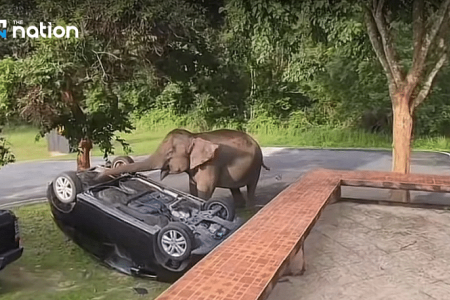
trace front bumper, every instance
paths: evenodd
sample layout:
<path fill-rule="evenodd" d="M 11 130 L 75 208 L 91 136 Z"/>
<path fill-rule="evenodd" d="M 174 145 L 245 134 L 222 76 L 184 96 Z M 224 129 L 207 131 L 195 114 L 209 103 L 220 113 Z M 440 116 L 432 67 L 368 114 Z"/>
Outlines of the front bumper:
<path fill-rule="evenodd" d="M 1 270 L 7 266 L 9 264 L 15 261 L 21 257 L 23 252 L 23 247 L 19 247 L 19 248 L 14 249 L 2 254 L 0 254 L 0 270 Z"/>

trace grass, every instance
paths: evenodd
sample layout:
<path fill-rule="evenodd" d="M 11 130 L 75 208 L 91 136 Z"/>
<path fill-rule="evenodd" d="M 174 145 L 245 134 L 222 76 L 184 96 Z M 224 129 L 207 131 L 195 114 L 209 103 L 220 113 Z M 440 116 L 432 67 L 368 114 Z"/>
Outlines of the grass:
<path fill-rule="evenodd" d="M 47 140 L 42 137 L 39 141 L 35 141 L 35 137 L 38 132 L 36 129 L 22 126 L 17 128 L 5 128 L 2 134 L 6 139 L 18 162 L 34 160 L 50 159 L 54 160 L 63 159 L 76 159 L 76 154 L 72 153 L 67 155 L 52 157 L 47 148 Z M 133 151 L 132 155 L 145 155 L 153 152 L 163 138 L 171 128 L 165 129 L 151 130 L 151 131 L 144 128 L 140 128 L 129 134 L 120 134 L 121 137 L 126 139 L 127 142 L 131 144 Z M 115 143 L 115 155 L 123 155 L 124 152 L 119 143 Z M 94 156 L 103 156 L 103 154 L 98 147 L 94 147 L 92 154 Z"/>
<path fill-rule="evenodd" d="M 304 131 L 300 130 L 273 128 L 260 128 L 254 135 L 258 141 L 262 146 L 278 146 L 301 147 L 326 148 L 382 148 L 380 149 L 392 148 L 392 136 L 385 134 L 370 133 L 363 130 L 323 127 L 316 127 Z M 419 137 L 414 140 L 413 145 L 413 150 L 449 151 L 450 146 L 450 139 L 442 136 L 436 137 Z"/>
<path fill-rule="evenodd" d="M 279 129 L 275 129 L 268 131 L 257 132 L 255 135 L 256 138 L 262 146 L 280 146 L 303 147 L 334 148 L 390 148 L 392 143 L 390 136 L 379 134 L 371 134 L 361 130 L 350 130 L 335 128 L 322 128 L 318 127 L 305 131 L 297 131 Z"/>
<path fill-rule="evenodd" d="M 65 237 L 53 222 L 48 203 L 24 206 L 13 210 L 18 215 L 24 249 L 23 255 L 19 260 L 8 266 L 0 272 L 0 299 L 5 300 L 58 300 L 69 299 L 73 300 L 98 299 L 118 300 L 127 299 L 143 299 L 134 291 L 133 287 L 145 288 L 149 292 L 144 299 L 154 299 L 170 285 L 146 279 L 142 279 L 124 275 L 102 265 Z"/>
<path fill-rule="evenodd" d="M 275 128 L 261 128 L 251 134 L 257 139 L 261 146 L 279 146 L 302 147 L 333 148 L 391 148 L 392 140 L 390 136 L 383 134 L 375 134 L 366 132 L 362 130 L 355 130 L 335 128 L 318 127 L 304 131 Z M 47 150 L 47 140 L 44 138 L 37 142 L 34 140 L 38 130 L 28 127 L 13 128 L 15 129 L 8 128 L 4 130 L 4 134 L 10 144 L 12 150 L 15 155 L 18 162 L 23 161 L 43 159 L 75 159 L 76 155 L 72 154 L 56 157 L 52 157 Z M 153 152 L 164 137 L 175 126 L 153 126 L 150 128 L 140 125 L 136 130 L 129 134 L 120 134 L 120 136 L 130 143 L 133 152 L 130 154 L 136 156 L 149 154 Z M 447 151 L 450 147 L 450 139 L 443 137 L 425 137 L 423 138 L 417 138 L 414 142 L 414 150 L 422 150 Z M 115 142 L 115 155 L 123 155 L 124 153 L 120 145 Z M 93 148 L 92 156 L 101 156 L 103 155 L 97 147 Z"/>
<path fill-rule="evenodd" d="M 42 139 L 37 142 L 35 141 L 35 137 L 38 132 L 36 129 L 28 127 L 22 126 L 20 127 L 3 129 L 5 130 L 1 133 L 6 139 L 12 151 L 16 157 L 16 161 L 32 160 L 43 159 L 47 159 L 51 157 L 47 149 L 47 144 L 45 139 Z"/>

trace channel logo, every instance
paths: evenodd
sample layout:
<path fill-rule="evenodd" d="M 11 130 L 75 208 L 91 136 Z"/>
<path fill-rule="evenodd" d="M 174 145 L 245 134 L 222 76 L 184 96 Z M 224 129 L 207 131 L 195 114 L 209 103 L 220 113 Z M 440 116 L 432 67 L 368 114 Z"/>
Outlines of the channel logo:
<path fill-rule="evenodd" d="M 2 28 L 4 29 L 0 30 L 0 37 L 3 37 L 1 38 L 6 39 L 7 35 L 7 31 L 6 29 L 7 25 L 7 21 L 5 20 L 0 20 L 0 29 Z"/>
<path fill-rule="evenodd" d="M 40 21 L 39 27 L 35 26 L 31 26 L 25 27 L 16 25 L 12 26 L 12 38 L 30 38 L 34 39 L 41 38 L 53 38 L 51 37 L 60 38 L 70 38 L 72 33 L 75 38 L 79 38 L 79 31 L 77 27 L 73 26 L 68 26 L 64 27 L 60 26 L 52 27 L 52 22 L 45 23 Z M 7 36 L 7 20 L 0 20 L 0 37 L 6 40 Z M 22 23 L 22 21 L 14 21 L 14 25 L 15 24 Z"/>

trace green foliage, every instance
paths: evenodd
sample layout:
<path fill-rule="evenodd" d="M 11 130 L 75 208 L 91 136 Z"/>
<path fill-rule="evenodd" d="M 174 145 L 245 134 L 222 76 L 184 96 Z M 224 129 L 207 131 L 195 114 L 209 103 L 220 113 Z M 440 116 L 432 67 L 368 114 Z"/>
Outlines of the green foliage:
<path fill-rule="evenodd" d="M 15 89 L 15 83 L 17 79 L 17 75 L 16 64 L 12 58 L 6 58 L 1 60 L 0 61 L 0 118 L 10 117 L 11 111 L 13 110 L 13 106 Z"/>
<path fill-rule="evenodd" d="M 274 128 L 304 132 L 316 127 L 339 128 L 361 128 L 366 112 L 378 111 L 390 118 L 391 105 L 385 75 L 374 53 L 363 22 L 362 2 L 349 0 L 341 1 L 316 0 L 298 1 L 263 0 L 245 1 L 132 0 L 18 1 L 7 0 L 0 5 L 8 19 L 18 19 L 17 13 L 22 11 L 25 25 L 47 20 L 63 25 L 70 24 L 80 28 L 80 39 L 52 39 L 8 40 L 0 44 L 0 111 L 10 121 L 20 115 L 37 124 L 43 134 L 54 128 L 64 128 L 63 133 L 76 149 L 79 139 L 90 138 L 100 147 L 105 155 L 113 153 L 118 140 L 126 151 L 130 151 L 128 144 L 117 135 L 133 129 L 133 125 L 153 129 L 179 126 L 204 130 L 221 127 L 244 129 L 254 132 Z M 416 113 L 416 135 L 447 135 L 449 108 L 447 99 L 448 91 L 446 83 L 450 74 L 448 70 L 442 73 L 431 96 Z M 403 59 L 411 56 L 411 28 L 409 4 L 392 4 L 397 51 Z M 61 96 L 64 91 L 70 91 L 77 105 L 70 104 Z M 389 125 L 384 125 L 383 132 L 390 133 Z M 401 63 L 408 65 L 411 61 L 404 59 Z"/>
<path fill-rule="evenodd" d="M 310 121 L 315 124 L 330 124 L 337 125 L 343 122 L 340 109 L 342 105 L 332 89 L 329 74 L 332 62 L 345 59 L 366 58 L 371 45 L 366 37 L 360 16 L 361 8 L 357 6 L 350 8 L 353 4 L 346 1 L 331 4 L 327 1 L 270 1 L 264 0 L 252 1 L 251 6 L 247 1 L 235 0 L 226 3 L 227 19 L 226 41 L 234 50 L 233 57 L 248 66 L 247 70 L 251 83 L 248 104 L 253 107 L 249 119 L 257 117 L 254 112 L 264 110 L 270 115 L 281 120 L 288 119 L 292 112 L 301 111 L 310 115 Z"/>
<path fill-rule="evenodd" d="M 14 83 L 16 79 L 15 74 L 14 66 L 14 62 L 10 59 L 0 60 L 0 135 L 2 132 L 2 127 L 9 116 L 10 118 L 14 94 Z M 8 144 L 4 137 L 0 136 L 0 167 L 15 161 L 15 157 L 12 153 Z"/>
<path fill-rule="evenodd" d="M 3 137 L 0 136 L 0 167 L 5 165 L 9 163 L 15 162 L 15 158 L 14 154 L 12 154 L 8 145 L 6 141 Z"/>
<path fill-rule="evenodd" d="M 251 79 L 251 86 L 246 103 L 251 107 L 250 124 L 257 124 L 262 120 L 271 124 L 270 120 L 265 118 L 269 115 L 283 123 L 290 118 L 291 113 L 299 111 L 307 116 L 308 124 L 332 126 L 361 126 L 361 118 L 367 113 L 373 111 L 385 111 L 383 118 L 391 118 L 391 103 L 388 91 L 386 77 L 373 50 L 367 34 L 363 19 L 362 1 L 278 1 L 258 0 L 250 2 L 239 0 L 231 0 L 226 4 L 227 25 L 224 37 L 231 49 L 231 56 L 246 66 L 247 77 Z M 435 95 L 416 114 L 417 119 L 416 134 L 422 135 L 433 134 L 445 134 L 448 127 L 444 116 L 447 111 L 445 92 L 441 96 Z M 412 50 L 411 43 L 412 29 L 410 17 L 410 3 L 401 3 L 389 3 L 394 21 L 396 46 L 404 65 L 409 65 Z M 433 94 L 440 93 L 445 88 L 436 86 Z M 386 132 L 390 132 L 389 123 L 382 129 Z M 256 115 L 265 109 L 267 114 Z M 449 74 L 441 76 L 448 78 Z"/>
<path fill-rule="evenodd" d="M 62 134 L 69 139 L 71 146 L 76 149 L 80 140 L 87 137 L 100 147 L 105 156 L 113 152 L 112 140 L 115 136 L 116 131 L 126 132 L 133 129 L 129 115 L 130 106 L 125 100 L 118 97 L 115 92 L 115 84 L 105 80 L 104 67 L 107 63 L 102 61 L 96 53 L 101 49 L 101 45 L 93 39 L 88 37 L 77 39 L 43 39 L 36 41 L 35 50 L 25 58 L 16 61 L 21 92 L 23 96 L 18 99 L 16 107 L 24 118 L 37 124 L 41 130 L 41 136 L 56 128 L 62 128 Z M 122 145 L 126 150 L 129 145 L 123 141 Z"/>

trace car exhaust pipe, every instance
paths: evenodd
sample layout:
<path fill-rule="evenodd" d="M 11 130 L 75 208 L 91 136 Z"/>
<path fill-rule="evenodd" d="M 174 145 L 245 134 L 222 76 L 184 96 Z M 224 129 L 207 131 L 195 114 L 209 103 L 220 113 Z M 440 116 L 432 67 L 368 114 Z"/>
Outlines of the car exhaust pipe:
<path fill-rule="evenodd" d="M 157 278 L 156 274 L 153 273 L 146 270 L 140 269 L 141 268 L 131 267 L 130 270 L 132 274 L 137 276 L 144 277 L 152 279 L 157 280 Z"/>

